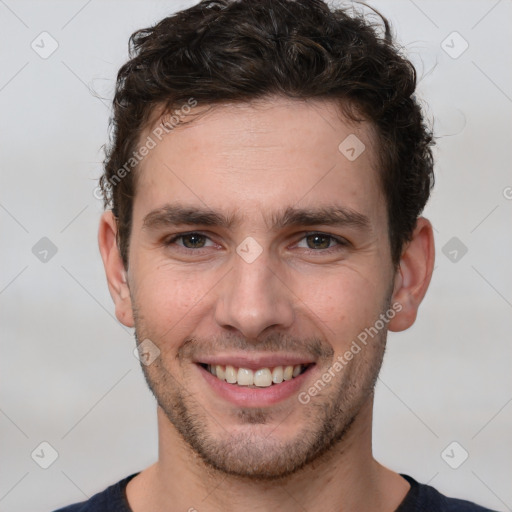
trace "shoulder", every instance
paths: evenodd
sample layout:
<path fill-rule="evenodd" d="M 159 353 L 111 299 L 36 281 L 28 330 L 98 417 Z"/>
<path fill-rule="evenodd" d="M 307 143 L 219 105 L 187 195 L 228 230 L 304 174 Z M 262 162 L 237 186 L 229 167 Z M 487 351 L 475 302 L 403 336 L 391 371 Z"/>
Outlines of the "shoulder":
<path fill-rule="evenodd" d="M 408 475 L 402 474 L 400 475 L 407 480 L 411 486 L 410 490 L 396 511 L 397 512 L 491 512 L 496 512 L 469 501 L 445 496 L 429 485 L 421 484 Z"/>
<path fill-rule="evenodd" d="M 93 496 L 87 500 L 69 505 L 54 511 L 55 512 L 131 512 L 125 494 L 126 484 L 139 473 L 135 473 L 126 477 Z"/>

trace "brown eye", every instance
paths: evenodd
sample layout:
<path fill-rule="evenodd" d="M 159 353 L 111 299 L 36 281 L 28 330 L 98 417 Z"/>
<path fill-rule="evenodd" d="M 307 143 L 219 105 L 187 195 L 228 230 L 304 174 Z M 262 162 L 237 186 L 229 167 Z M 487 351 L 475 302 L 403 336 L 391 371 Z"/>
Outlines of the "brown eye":
<path fill-rule="evenodd" d="M 196 233 L 190 233 L 192 234 L 183 235 L 178 238 L 182 238 L 183 246 L 190 249 L 199 248 L 203 248 L 206 243 L 206 236 Z"/>
<path fill-rule="evenodd" d="M 332 235 L 320 232 L 314 232 L 310 233 L 305 233 L 303 237 L 296 246 L 313 252 L 324 253 L 328 253 L 346 248 L 351 244 L 346 239 Z"/>
<path fill-rule="evenodd" d="M 306 237 L 308 248 L 313 249 L 328 249 L 333 239 L 331 236 L 318 233 L 319 234 L 313 234 Z"/>
<path fill-rule="evenodd" d="M 179 249 L 183 250 L 187 249 L 191 250 L 212 247 L 215 245 L 208 236 L 197 232 L 191 232 L 189 233 L 184 233 L 176 235 L 170 239 L 165 242 L 165 246 L 169 247 L 171 246 L 175 246 Z"/>

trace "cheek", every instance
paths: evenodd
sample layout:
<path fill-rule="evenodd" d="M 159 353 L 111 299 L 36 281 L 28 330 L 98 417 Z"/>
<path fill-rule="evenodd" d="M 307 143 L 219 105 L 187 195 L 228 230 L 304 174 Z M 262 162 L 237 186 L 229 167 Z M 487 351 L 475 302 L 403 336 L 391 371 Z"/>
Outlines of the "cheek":
<path fill-rule="evenodd" d="M 330 341 L 335 349 L 337 344 L 346 345 L 366 327 L 372 325 L 381 312 L 385 298 L 385 288 L 382 281 L 377 280 L 373 281 L 359 273 L 345 267 L 319 280 L 311 276 L 304 279 L 304 275 L 297 287 L 298 305 L 303 308 L 303 313 L 317 323 L 319 327 Z"/>
<path fill-rule="evenodd" d="M 203 276 L 191 275 L 184 272 L 178 272 L 155 267 L 153 271 L 142 272 L 136 277 L 138 284 L 135 296 L 136 303 L 141 326 L 157 338 L 156 343 L 165 338 L 167 345 L 170 340 L 176 340 L 177 344 L 181 343 L 184 337 L 188 335 L 194 330 L 190 327 L 198 323 L 198 317 L 202 315 L 208 292 L 214 286 Z"/>

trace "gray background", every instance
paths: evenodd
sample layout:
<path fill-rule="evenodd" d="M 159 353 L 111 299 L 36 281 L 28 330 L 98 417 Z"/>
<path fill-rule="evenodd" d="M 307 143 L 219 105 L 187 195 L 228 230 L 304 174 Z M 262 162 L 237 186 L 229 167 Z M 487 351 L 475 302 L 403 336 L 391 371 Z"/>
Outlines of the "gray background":
<path fill-rule="evenodd" d="M 1 349 L 0 370 L 0 511 L 44 511 L 84 499 L 130 473 L 139 471 L 157 459 L 156 407 L 133 353 L 133 333 L 116 321 L 95 237 L 103 204 L 92 195 L 101 167 L 115 73 L 127 57 L 128 35 L 193 2 L 29 1 L 0 0 L 0 221 L 1 225 L 0 280 Z M 512 388 L 511 384 L 512 232 L 510 225 L 512 205 L 511 145 L 512 80 L 511 1 L 462 1 L 404 0 L 370 2 L 388 16 L 421 78 L 419 96 L 429 102 L 429 116 L 434 116 L 437 135 L 437 186 L 426 212 L 436 228 L 437 260 L 433 280 L 415 325 L 405 333 L 391 334 L 376 397 L 374 441 L 375 456 L 385 465 L 435 486 L 444 493 L 473 500 L 500 511 L 512 510 Z M 44 30 L 59 43 L 56 51 L 45 60 L 31 48 L 32 41 L 48 50 L 52 41 L 40 42 Z M 56 254 L 36 257 L 32 249 L 45 236 L 58 248 Z M 51 450 L 38 445 L 46 440 L 59 454 L 48 470 L 38 465 L 51 462 Z M 460 463 L 465 449 L 470 457 L 456 469 L 448 466 Z M 463 48 L 465 39 L 470 47 L 453 59 Z M 455 440 L 459 445 L 443 451 Z"/>

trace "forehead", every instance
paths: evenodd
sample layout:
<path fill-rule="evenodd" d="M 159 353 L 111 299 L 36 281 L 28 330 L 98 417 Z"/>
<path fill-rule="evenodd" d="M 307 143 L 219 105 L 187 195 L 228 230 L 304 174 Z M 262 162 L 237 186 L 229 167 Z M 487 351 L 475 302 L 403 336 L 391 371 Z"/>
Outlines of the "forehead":
<path fill-rule="evenodd" d="M 236 215 L 250 219 L 257 213 L 259 217 L 271 218 L 273 211 L 282 211 L 287 208 L 298 206 L 304 207 L 336 204 L 367 216 L 382 216 L 384 204 L 381 194 L 378 176 L 375 132 L 368 123 L 354 123 L 344 119 L 334 101 L 267 99 L 244 104 L 225 104 L 207 108 L 198 105 L 182 123 L 159 139 L 153 135 L 158 123 L 153 123 L 141 138 L 152 137 L 156 143 L 137 169 L 137 180 L 134 207 L 134 218 L 146 215 L 147 211 L 175 202 Z"/>

